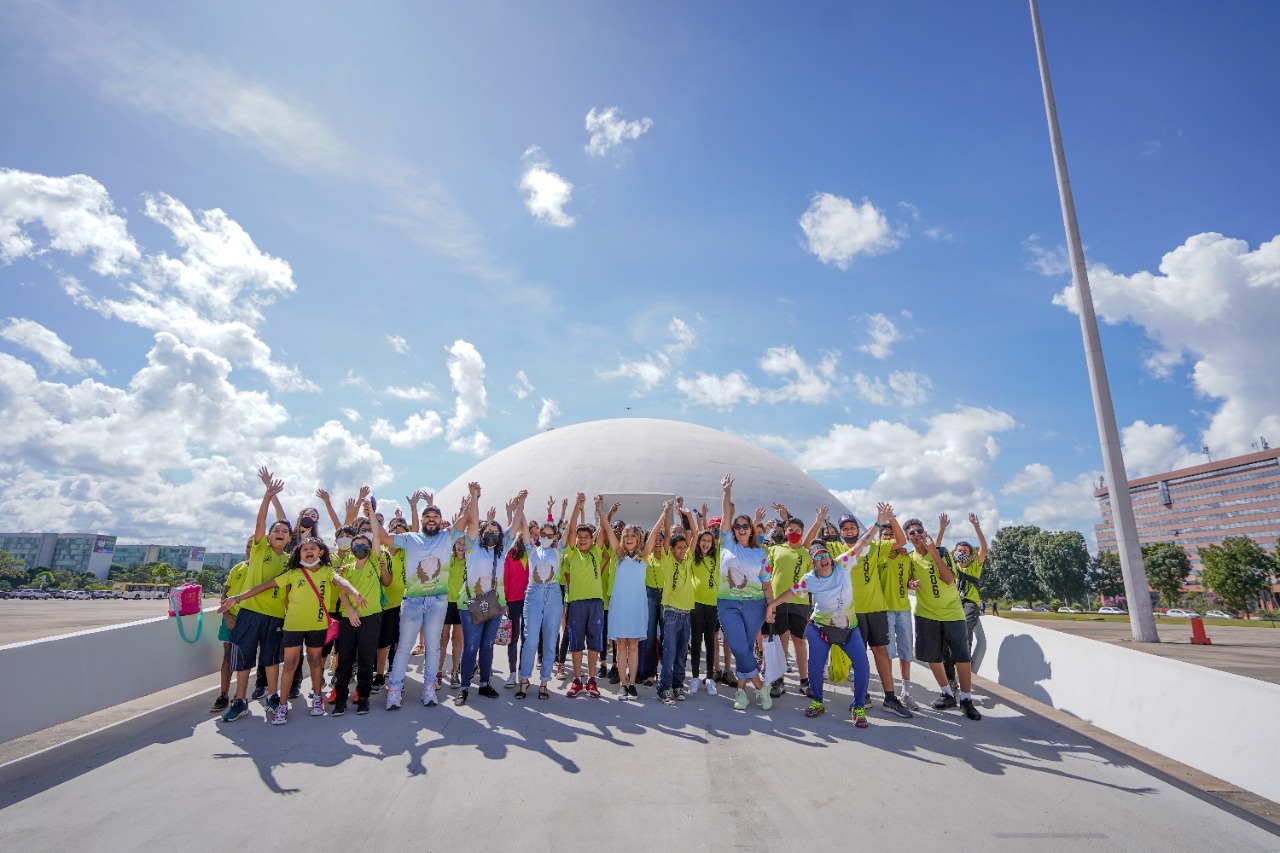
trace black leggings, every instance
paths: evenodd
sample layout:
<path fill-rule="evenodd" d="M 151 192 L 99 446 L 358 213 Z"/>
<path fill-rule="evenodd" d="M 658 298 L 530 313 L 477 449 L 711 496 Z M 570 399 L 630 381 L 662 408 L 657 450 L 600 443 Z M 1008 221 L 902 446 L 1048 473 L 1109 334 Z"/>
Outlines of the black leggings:
<path fill-rule="evenodd" d="M 691 616 L 691 662 L 693 677 L 700 677 L 699 663 L 701 646 L 705 643 L 707 664 L 706 671 L 707 677 L 711 676 L 715 669 L 715 637 L 718 627 L 718 611 L 716 605 L 695 603 Z"/>
<path fill-rule="evenodd" d="M 382 613 L 361 617 L 359 627 L 353 626 L 345 616 L 339 618 L 340 628 L 336 644 L 338 651 L 338 664 L 335 676 L 335 686 L 337 698 L 347 699 L 351 672 L 354 664 L 356 671 L 356 690 L 361 698 L 367 699 L 370 695 L 379 641 Z"/>
<path fill-rule="evenodd" d="M 507 647 L 507 652 L 510 674 L 515 675 L 518 671 L 519 652 L 518 645 L 522 636 L 523 609 L 523 599 L 516 601 L 507 600 L 508 616 L 511 623 L 511 638 Z"/>

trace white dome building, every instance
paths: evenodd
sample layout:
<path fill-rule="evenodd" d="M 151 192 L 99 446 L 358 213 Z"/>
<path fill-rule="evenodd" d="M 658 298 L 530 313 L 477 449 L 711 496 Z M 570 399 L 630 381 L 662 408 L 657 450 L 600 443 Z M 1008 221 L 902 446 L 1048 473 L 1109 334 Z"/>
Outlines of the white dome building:
<path fill-rule="evenodd" d="M 587 513 L 593 512 L 590 502 L 595 494 L 604 494 L 607 507 L 617 500 L 623 504 L 615 519 L 649 528 L 656 521 L 663 501 L 683 495 L 686 507 L 698 508 L 705 501 L 711 515 L 721 515 L 721 480 L 726 472 L 736 478 L 732 495 L 737 513 L 752 513 L 762 505 L 773 519 L 772 502 L 782 502 L 792 514 L 811 524 L 818 506 L 828 505 L 832 523 L 849 510 L 818 482 L 786 460 L 734 435 L 698 425 L 670 420 L 631 418 L 588 422 L 554 429 L 523 440 L 485 459 L 437 492 L 434 499 L 448 517 L 456 511 L 470 481 L 476 481 L 482 486 L 481 513 L 496 506 L 498 520 L 505 525 L 504 503 L 522 489 L 528 489 L 527 513 L 530 519 L 544 519 L 547 496 L 554 496 L 557 519 L 563 498 L 570 499 L 570 513 L 576 492 L 585 492 L 588 498 Z"/>

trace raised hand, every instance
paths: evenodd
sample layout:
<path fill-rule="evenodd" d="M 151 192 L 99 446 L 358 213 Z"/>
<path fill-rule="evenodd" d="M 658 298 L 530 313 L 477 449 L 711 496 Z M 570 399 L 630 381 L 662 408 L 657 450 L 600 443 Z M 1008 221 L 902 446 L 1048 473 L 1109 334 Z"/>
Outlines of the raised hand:
<path fill-rule="evenodd" d="M 267 485 L 266 491 L 266 495 L 270 497 L 277 497 L 284 489 L 285 485 L 282 480 L 270 480 Z"/>
<path fill-rule="evenodd" d="M 726 473 L 722 479 L 721 483 L 722 489 L 725 494 L 729 493 L 735 481 L 731 474 Z"/>
<path fill-rule="evenodd" d="M 360 502 L 364 502 L 365 499 L 370 495 L 371 487 L 367 485 L 362 485 L 359 490 L 358 494 L 358 498 Z"/>
<path fill-rule="evenodd" d="M 492 506 L 487 510 L 486 517 L 486 521 L 491 522 L 495 520 L 496 516 L 496 508 Z"/>
<path fill-rule="evenodd" d="M 978 518 L 975 513 L 971 512 L 968 516 L 968 520 L 975 529 L 980 529 L 980 523 Z"/>
<path fill-rule="evenodd" d="M 877 524 L 887 524 L 893 516 L 893 511 L 891 506 L 886 503 L 879 503 L 877 506 Z"/>
<path fill-rule="evenodd" d="M 823 505 L 817 508 L 815 522 L 820 526 L 826 522 L 829 516 L 829 508 L 827 505 Z"/>
<path fill-rule="evenodd" d="M 943 512 L 938 516 L 938 520 L 939 526 L 940 531 L 944 530 L 948 527 L 949 523 L 949 517 L 947 513 Z"/>
<path fill-rule="evenodd" d="M 759 525 L 763 523 L 766 513 L 766 508 L 762 506 L 756 509 L 754 516 L 755 525 Z"/>
<path fill-rule="evenodd" d="M 479 483 L 474 481 L 468 483 L 468 494 L 474 498 L 478 499 L 481 494 L 481 487 Z"/>
<path fill-rule="evenodd" d="M 274 478 L 272 474 L 265 465 L 260 467 L 257 473 L 259 478 L 265 487 L 269 487 Z"/>
<path fill-rule="evenodd" d="M 315 496 L 327 504 L 330 500 L 330 495 L 328 491 L 322 488 L 318 488 L 315 493 Z"/>

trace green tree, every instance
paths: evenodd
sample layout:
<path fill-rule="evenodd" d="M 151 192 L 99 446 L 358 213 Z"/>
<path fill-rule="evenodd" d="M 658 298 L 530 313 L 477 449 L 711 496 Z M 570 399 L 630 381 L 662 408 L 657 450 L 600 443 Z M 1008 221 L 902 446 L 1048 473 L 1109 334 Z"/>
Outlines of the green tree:
<path fill-rule="evenodd" d="M 1109 604 L 1119 599 L 1123 599 L 1126 595 L 1120 558 L 1117 552 L 1101 551 L 1090 560 L 1090 580 L 1091 590 L 1100 596 L 1105 604 Z"/>
<path fill-rule="evenodd" d="M 26 582 L 27 574 L 25 563 L 15 559 L 7 550 L 0 550 L 0 589 L 6 590 L 23 586 Z"/>
<path fill-rule="evenodd" d="M 1163 598 L 1167 606 L 1172 607 L 1177 605 L 1181 599 L 1183 587 L 1191 571 L 1190 559 L 1183 547 L 1175 543 L 1162 542 L 1142 545 L 1143 560 L 1149 585 Z"/>
<path fill-rule="evenodd" d="M 1031 537 L 1031 551 L 1036 573 L 1045 589 L 1063 602 L 1081 603 L 1088 590 L 1089 553 L 1083 535 L 1076 531 L 1049 532 L 1042 531 Z"/>
<path fill-rule="evenodd" d="M 1248 615 L 1254 610 L 1262 593 L 1269 588 L 1271 576 L 1276 564 L 1273 558 L 1260 546 L 1245 536 L 1226 537 L 1221 544 L 1205 546 L 1199 552 L 1203 568 L 1201 581 L 1231 608 L 1245 611 Z"/>
<path fill-rule="evenodd" d="M 29 582 L 32 587 L 43 589 L 55 585 L 55 580 L 54 573 L 50 570 L 46 568 L 38 570 L 31 578 Z"/>
<path fill-rule="evenodd" d="M 1035 525 L 1003 527 L 992 540 L 984 570 L 984 584 L 989 582 L 992 595 L 1023 602 L 1029 606 L 1043 592 L 1040 580 L 1036 573 L 1032 552 L 1032 541 L 1041 531 Z"/>
<path fill-rule="evenodd" d="M 150 564 L 151 570 L 152 583 L 161 584 L 172 584 L 176 576 L 176 572 L 173 566 L 167 563 L 158 563 Z"/>

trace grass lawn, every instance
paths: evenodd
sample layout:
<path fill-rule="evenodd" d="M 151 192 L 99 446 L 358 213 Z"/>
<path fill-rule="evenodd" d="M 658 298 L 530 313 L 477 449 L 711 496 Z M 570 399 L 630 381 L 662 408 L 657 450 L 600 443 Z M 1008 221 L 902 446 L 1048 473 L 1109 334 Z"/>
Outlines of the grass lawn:
<path fill-rule="evenodd" d="M 1018 619 L 1077 621 L 1129 623 L 1128 615 L 1117 615 L 1090 613 L 1072 614 L 1052 612 L 1013 612 L 1002 609 L 999 615 L 1007 618 Z M 1254 619 L 1238 619 L 1230 620 L 1214 618 L 1203 619 L 1205 626 L 1245 627 L 1276 628 L 1278 623 L 1273 621 Z M 1168 617 L 1157 614 L 1157 624 L 1190 624 L 1190 619 Z"/>

